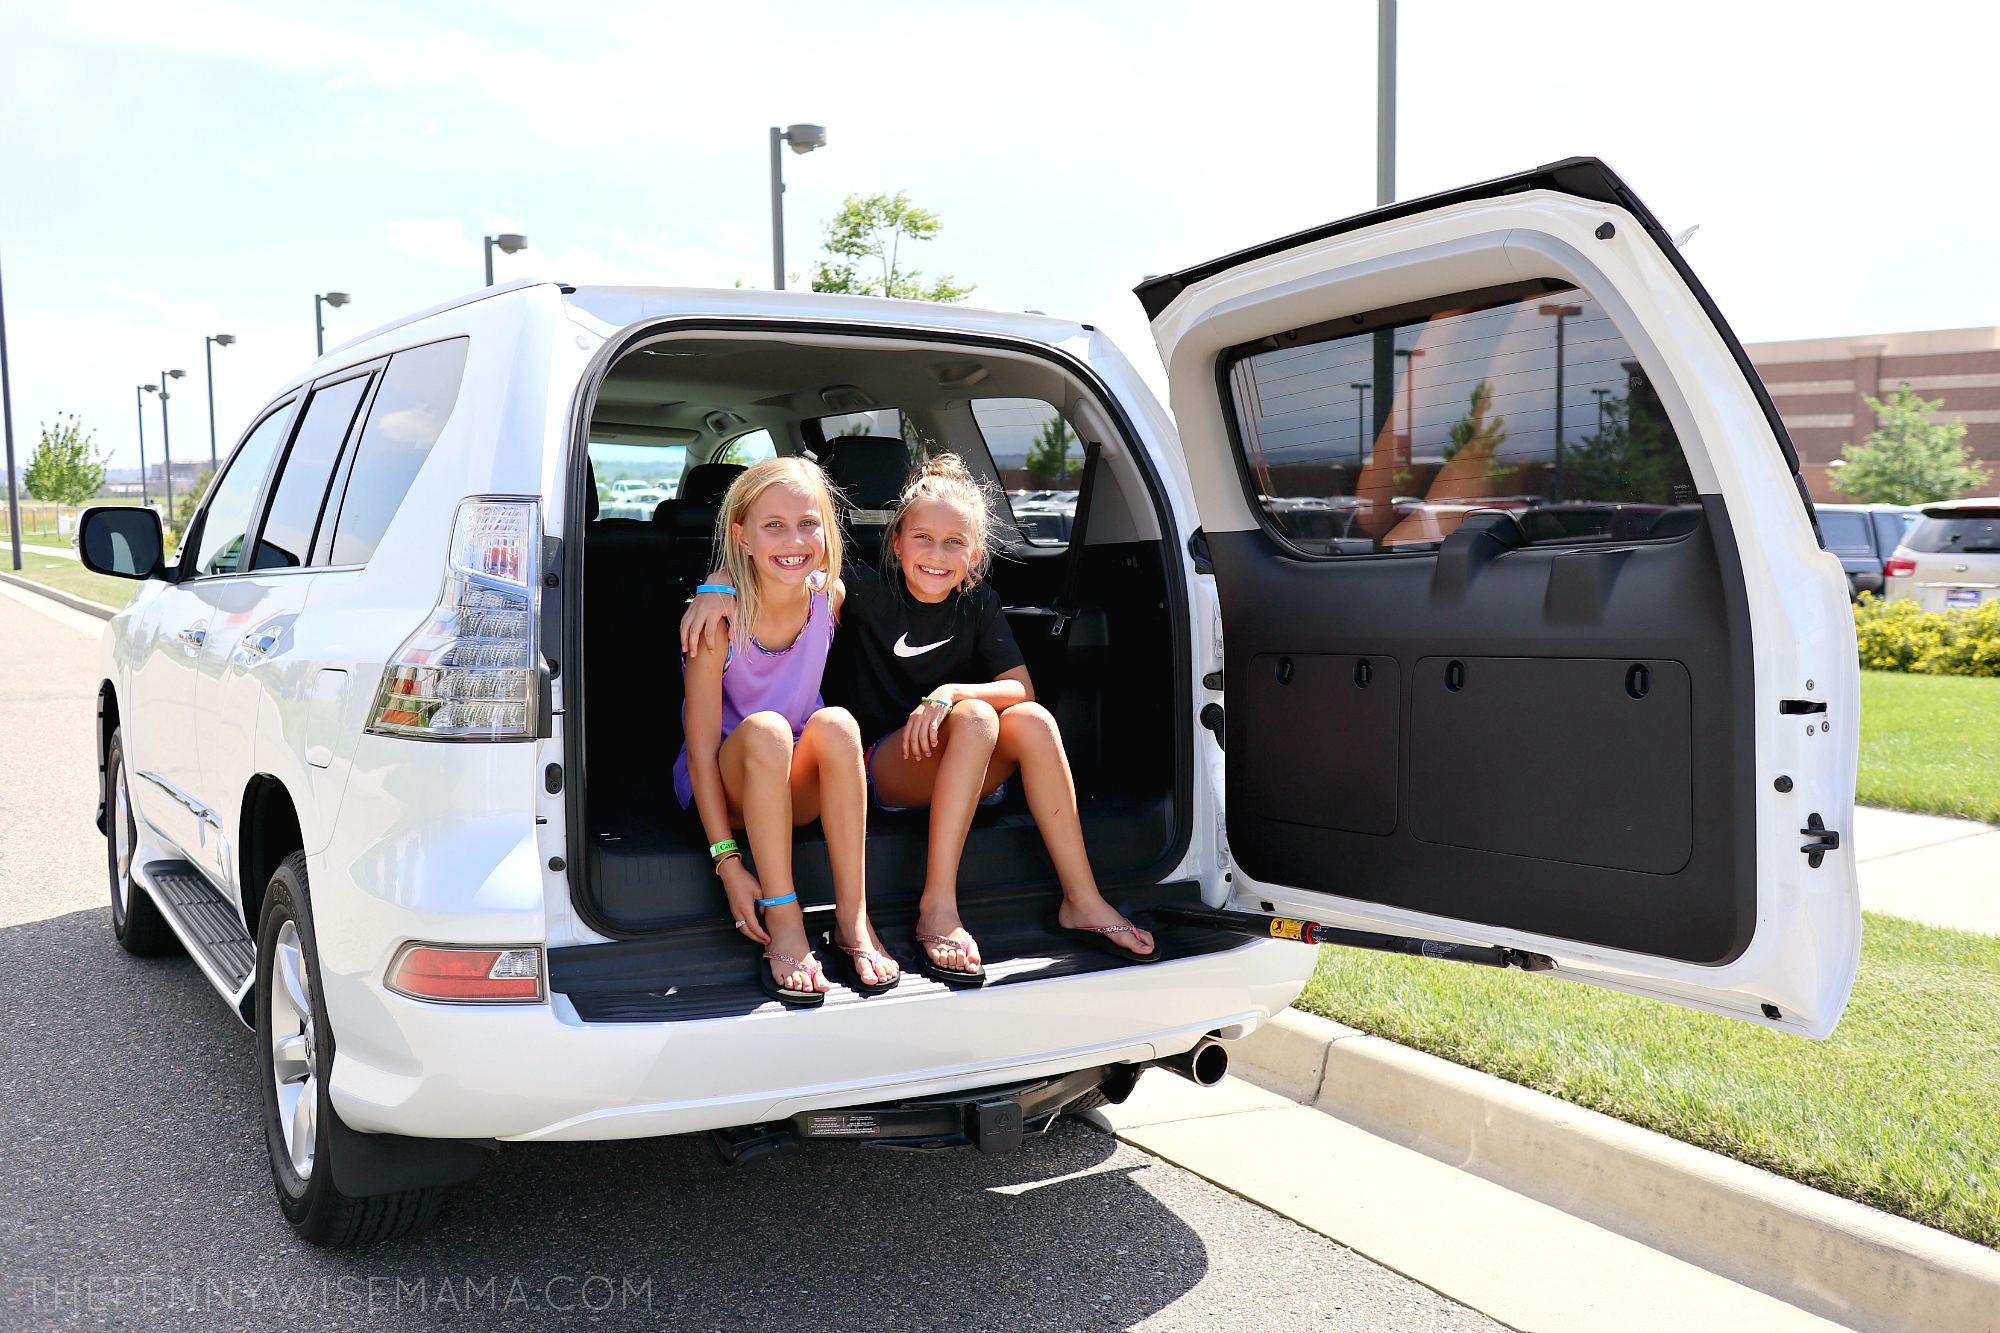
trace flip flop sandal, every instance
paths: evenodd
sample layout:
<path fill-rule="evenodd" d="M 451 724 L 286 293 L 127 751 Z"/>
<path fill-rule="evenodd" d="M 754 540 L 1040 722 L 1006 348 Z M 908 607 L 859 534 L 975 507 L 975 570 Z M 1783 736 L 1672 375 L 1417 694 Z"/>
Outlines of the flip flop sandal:
<path fill-rule="evenodd" d="M 783 961 L 797 969 L 816 974 L 822 971 L 820 962 L 809 953 L 806 960 L 802 961 L 779 951 L 771 950 L 763 953 L 757 968 L 757 977 L 760 988 L 768 997 L 789 1008 L 804 1009 L 820 1007 L 824 1002 L 825 993 L 818 991 L 797 991 L 781 987 L 763 960 Z"/>
<path fill-rule="evenodd" d="M 968 946 L 963 942 L 939 935 L 918 933 L 914 936 L 916 943 L 916 965 L 927 977 L 952 986 L 976 987 L 984 983 L 986 975 L 983 965 L 972 969 L 946 967 L 934 961 L 925 945 L 938 944 L 957 950 L 962 958 L 968 955 Z"/>
<path fill-rule="evenodd" d="M 862 979 L 857 960 L 864 957 L 874 960 L 878 975 L 883 971 L 883 964 L 897 962 L 892 957 L 879 951 L 860 947 L 842 946 L 833 941 L 833 947 L 844 955 L 844 984 L 861 994 L 871 996 L 882 994 L 895 988 L 902 978 L 900 967 L 896 975 L 889 980 L 866 984 Z"/>
<path fill-rule="evenodd" d="M 1154 934 L 1153 947 L 1149 953 L 1138 953 L 1113 941 L 1110 936 L 1127 933 L 1136 933 L 1138 928 L 1128 922 L 1115 926 L 1084 928 L 1063 927 L 1057 915 L 1052 913 L 1044 921 L 1045 929 L 1058 936 L 1069 938 L 1088 945 L 1130 964 L 1153 964 L 1162 960 L 1163 955 L 1158 935 Z"/>

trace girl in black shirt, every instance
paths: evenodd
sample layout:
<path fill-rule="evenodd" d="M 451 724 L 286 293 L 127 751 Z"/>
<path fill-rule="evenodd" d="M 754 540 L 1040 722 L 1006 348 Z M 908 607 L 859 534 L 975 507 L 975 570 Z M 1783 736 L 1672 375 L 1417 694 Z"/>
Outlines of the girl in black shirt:
<path fill-rule="evenodd" d="M 1062 884 L 1057 926 L 1143 963 L 1158 958 L 1151 936 L 1125 920 L 1097 891 L 1083 840 L 1074 785 L 1055 718 L 1034 700 L 1033 686 L 993 589 L 982 580 L 990 560 L 991 500 L 958 457 L 947 454 L 928 459 L 907 483 L 888 529 L 883 574 L 854 563 L 843 570 L 846 593 L 835 652 L 842 665 L 829 667 L 828 696 L 841 698 L 857 716 L 868 751 L 868 776 L 877 801 L 884 809 L 930 809 L 929 855 L 916 932 L 918 966 L 930 977 L 955 984 L 978 984 L 984 976 L 978 945 L 959 920 L 956 897 L 958 867 L 975 807 L 997 797 L 1016 770 Z M 691 605 L 682 625 L 683 648 L 690 647 L 733 613 L 733 598 L 703 593 Z"/>

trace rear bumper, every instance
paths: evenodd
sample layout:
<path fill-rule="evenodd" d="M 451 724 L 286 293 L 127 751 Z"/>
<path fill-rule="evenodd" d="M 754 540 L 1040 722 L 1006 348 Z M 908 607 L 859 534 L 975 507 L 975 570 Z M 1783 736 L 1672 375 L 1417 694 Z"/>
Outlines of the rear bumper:
<path fill-rule="evenodd" d="M 638 1138 L 787 1120 L 799 1113 L 897 1101 L 1049 1077 L 1096 1066 L 1144 1062 L 1186 1050 L 1212 1030 L 1243 1036 L 1292 1002 L 1310 974 L 1316 950 L 1280 941 L 1253 941 L 1235 949 L 1160 963 L 892 1002 L 894 994 L 863 1003 L 667 1024 L 585 1023 L 560 993 L 541 1006 L 472 1008 L 414 1002 L 377 989 L 369 1002 L 384 1020 L 340 1041 L 330 1091 L 339 1114 L 356 1129 L 425 1137 L 572 1140 Z"/>

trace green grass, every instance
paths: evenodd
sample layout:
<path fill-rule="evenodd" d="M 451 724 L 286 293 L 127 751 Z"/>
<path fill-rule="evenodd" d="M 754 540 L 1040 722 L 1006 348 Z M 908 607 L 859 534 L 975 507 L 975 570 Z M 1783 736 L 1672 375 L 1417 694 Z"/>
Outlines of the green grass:
<path fill-rule="evenodd" d="M 1325 948 L 1300 1008 L 1984 1244 L 2000 1244 L 2000 940 L 1867 913 L 1859 978 L 1844 1018 L 1832 1039 L 1816 1042 L 1735 1021 L 1587 986 L 1456 964 Z"/>
<path fill-rule="evenodd" d="M 10 558 L 0 546 L 0 572 L 8 573 L 114 609 L 123 608 L 140 586 L 136 581 L 108 577 L 91 573 L 75 560 L 36 555 L 24 536 L 23 545 L 23 569 L 12 571 Z"/>
<path fill-rule="evenodd" d="M 1861 676 L 1861 744 L 1856 798 L 1863 803 L 2000 823 L 2000 678 L 1862 671 Z"/>

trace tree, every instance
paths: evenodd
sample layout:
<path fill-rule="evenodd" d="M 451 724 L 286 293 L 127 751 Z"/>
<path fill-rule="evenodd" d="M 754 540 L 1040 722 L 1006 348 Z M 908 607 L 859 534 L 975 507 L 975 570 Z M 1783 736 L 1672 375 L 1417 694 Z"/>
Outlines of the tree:
<path fill-rule="evenodd" d="M 84 432 L 76 415 L 59 415 L 55 427 L 42 423 L 39 443 L 23 474 L 24 487 L 37 500 L 69 505 L 80 505 L 97 496 L 104 484 L 106 459 L 94 448 L 94 433 Z"/>
<path fill-rule="evenodd" d="M 1044 424 L 1025 458 L 1026 469 L 1043 477 L 1059 480 L 1068 473 L 1067 451 L 1075 437 L 1060 414 L 1051 416 Z"/>
<path fill-rule="evenodd" d="M 1861 502 L 1909 505 L 1954 498 L 1987 482 L 1988 472 L 1961 443 L 1967 428 L 1960 419 L 1932 423 L 1927 418 L 1941 409 L 1944 400 L 1923 401 L 1905 381 L 1888 401 L 1865 398 L 1882 423 L 1861 445 L 1843 448 L 1844 465 L 1832 468 L 1829 485 Z"/>
<path fill-rule="evenodd" d="M 1470 391 L 1468 412 L 1450 427 L 1448 433 L 1450 443 L 1441 453 L 1448 462 L 1468 446 L 1475 446 L 1470 457 L 1491 457 L 1508 437 L 1504 416 L 1494 416 L 1488 420 L 1492 399 L 1492 390 L 1488 381 L 1482 378 Z"/>
<path fill-rule="evenodd" d="M 1555 500 L 1676 505 L 1692 499 L 1693 489 L 1684 454 L 1649 385 L 1636 387 L 1625 397 L 1604 401 L 1602 428 L 1565 447 Z"/>
<path fill-rule="evenodd" d="M 818 261 L 811 286 L 814 291 L 890 297 L 938 302 L 963 301 L 976 288 L 956 285 L 950 275 L 942 275 L 925 284 L 921 271 L 901 268 L 899 256 L 902 240 L 927 241 L 935 238 L 943 223 L 934 213 L 911 203 L 906 193 L 847 196 L 838 215 L 827 224 L 825 245 L 839 259 Z M 871 271 L 879 263 L 880 276 L 862 274 L 859 267 L 866 262 Z"/>

